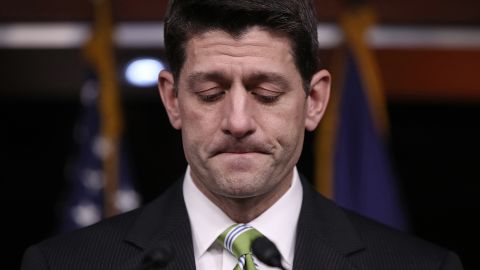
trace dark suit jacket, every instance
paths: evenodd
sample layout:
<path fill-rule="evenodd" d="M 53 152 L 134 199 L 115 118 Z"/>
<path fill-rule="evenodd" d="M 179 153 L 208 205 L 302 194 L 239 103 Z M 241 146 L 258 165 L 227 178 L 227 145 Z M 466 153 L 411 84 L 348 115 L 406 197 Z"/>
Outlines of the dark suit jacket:
<path fill-rule="evenodd" d="M 161 196 L 149 204 L 137 210 L 108 219 L 89 227 L 74 232 L 49 239 L 30 247 L 25 253 L 22 264 L 22 270 L 61 269 L 103 269 L 141 269 L 141 263 L 145 253 L 157 246 L 170 245 L 175 256 L 165 269 L 195 269 L 194 255 L 189 221 L 182 193 L 182 182 L 179 181 Z M 305 270 L 311 269 L 342 270 L 366 269 L 371 270 L 405 270 L 462 269 L 460 261 L 454 253 L 421 240 L 389 228 L 338 207 L 334 203 L 315 192 L 307 182 L 303 181 L 304 196 L 298 226 L 294 264 L 294 269 Z"/>

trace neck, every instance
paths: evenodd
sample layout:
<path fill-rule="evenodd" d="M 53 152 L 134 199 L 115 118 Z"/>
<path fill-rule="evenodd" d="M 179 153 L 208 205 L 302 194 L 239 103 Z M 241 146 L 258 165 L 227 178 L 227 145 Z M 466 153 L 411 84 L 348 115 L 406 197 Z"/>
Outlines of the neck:
<path fill-rule="evenodd" d="M 231 198 L 221 197 L 215 196 L 214 198 L 210 198 L 216 205 L 234 221 L 238 223 L 248 223 L 255 219 L 271 207 L 284 193 L 280 194 L 274 194 L 274 196 L 259 196 L 248 198 Z"/>

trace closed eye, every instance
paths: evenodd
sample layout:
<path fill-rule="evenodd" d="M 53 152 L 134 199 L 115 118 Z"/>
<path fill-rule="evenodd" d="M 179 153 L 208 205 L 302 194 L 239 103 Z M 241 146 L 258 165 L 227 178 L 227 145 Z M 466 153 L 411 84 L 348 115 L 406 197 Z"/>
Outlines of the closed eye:
<path fill-rule="evenodd" d="M 203 102 L 208 103 L 212 103 L 219 100 L 225 95 L 225 91 L 217 87 L 209 89 L 201 91 L 200 91 L 196 93 L 199 99 Z"/>
<path fill-rule="evenodd" d="M 260 88 L 261 89 L 252 90 L 251 93 L 256 99 L 262 103 L 267 104 L 272 104 L 279 100 L 279 99 L 283 93 Z"/>

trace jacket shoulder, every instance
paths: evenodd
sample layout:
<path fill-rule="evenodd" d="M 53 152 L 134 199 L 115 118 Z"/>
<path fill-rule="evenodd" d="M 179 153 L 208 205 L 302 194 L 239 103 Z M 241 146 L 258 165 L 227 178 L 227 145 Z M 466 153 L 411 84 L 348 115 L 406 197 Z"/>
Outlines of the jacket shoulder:
<path fill-rule="evenodd" d="M 416 269 L 427 270 L 459 270 L 463 269 L 458 256 L 445 248 L 441 247 L 408 233 L 397 230 L 366 217 L 341 207 L 334 202 L 317 193 L 309 184 L 304 182 L 304 198 L 299 223 L 299 233 L 296 247 L 303 247 L 303 251 L 307 251 L 315 257 L 326 256 L 311 248 L 316 247 L 329 251 L 332 257 L 336 257 L 340 261 L 353 266 L 351 269 L 369 269 L 412 270 Z M 312 233 L 317 236 L 312 238 Z M 310 243 L 315 242 L 315 246 Z"/>
<path fill-rule="evenodd" d="M 348 210 L 343 209 L 354 227 L 365 246 L 363 254 L 353 254 L 351 258 L 356 258 L 360 264 L 368 260 L 376 262 L 385 269 L 452 269 L 459 270 L 463 269 L 460 260 L 456 254 L 444 248 L 422 239 L 413 235 L 390 227 Z"/>
<path fill-rule="evenodd" d="M 87 227 L 52 237 L 32 246 L 28 248 L 23 257 L 22 266 L 22 270 L 35 269 L 115 269 L 114 265 L 133 252 L 138 252 L 136 247 L 124 241 L 125 236 L 137 217 L 141 210 L 137 209 L 127 213 L 122 214 L 106 219 Z"/>
<path fill-rule="evenodd" d="M 167 234 L 180 223 L 186 220 L 182 194 L 182 182 L 178 181 L 153 201 L 135 210 L 109 218 L 103 220 L 93 225 L 67 233 L 55 236 L 32 246 L 25 252 L 22 263 L 22 270 L 40 269 L 118 269 L 127 265 L 138 265 L 146 248 L 157 239 L 158 235 Z M 42 264 L 45 268 L 34 267 Z"/>

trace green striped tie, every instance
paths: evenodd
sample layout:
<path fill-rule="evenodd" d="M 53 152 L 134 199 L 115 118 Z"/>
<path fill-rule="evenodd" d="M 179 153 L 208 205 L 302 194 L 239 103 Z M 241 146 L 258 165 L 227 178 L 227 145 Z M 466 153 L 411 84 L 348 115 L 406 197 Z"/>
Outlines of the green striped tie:
<path fill-rule="evenodd" d="M 217 238 L 217 242 L 220 244 L 238 259 L 238 263 L 233 270 L 256 270 L 257 265 L 254 260 L 252 256 L 251 245 L 253 241 L 263 235 L 248 224 L 234 224 L 227 229 Z"/>

